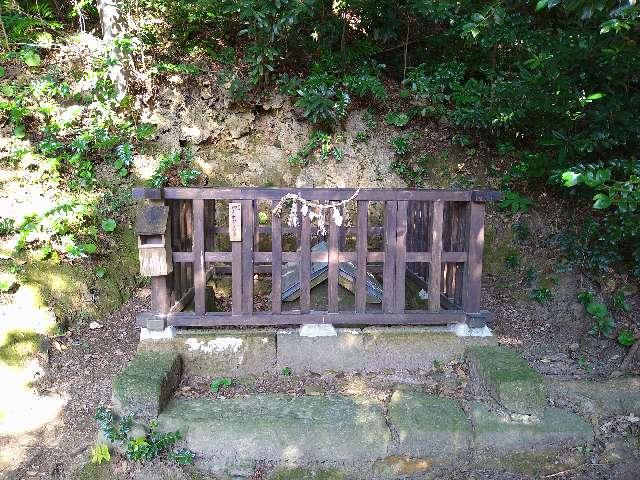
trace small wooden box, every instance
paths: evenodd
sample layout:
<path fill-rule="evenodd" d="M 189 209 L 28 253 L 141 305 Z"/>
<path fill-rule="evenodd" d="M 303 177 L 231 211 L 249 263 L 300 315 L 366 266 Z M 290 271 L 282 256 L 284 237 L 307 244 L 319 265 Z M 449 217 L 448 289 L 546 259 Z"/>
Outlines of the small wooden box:
<path fill-rule="evenodd" d="M 162 205 L 146 205 L 140 210 L 136 219 L 135 232 L 138 236 L 139 259 L 140 265 L 140 274 L 147 276 L 163 276 L 168 274 L 173 271 L 170 228 L 168 222 L 169 207 Z"/>

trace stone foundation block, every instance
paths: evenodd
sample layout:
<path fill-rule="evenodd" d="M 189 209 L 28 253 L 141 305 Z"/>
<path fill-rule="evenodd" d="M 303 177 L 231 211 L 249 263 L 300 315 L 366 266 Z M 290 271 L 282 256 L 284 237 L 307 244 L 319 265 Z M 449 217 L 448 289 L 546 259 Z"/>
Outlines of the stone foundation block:
<path fill-rule="evenodd" d="M 474 430 L 474 445 L 478 453 L 503 454 L 510 452 L 525 452 L 540 451 L 545 452 L 550 450 L 576 446 L 593 440 L 593 428 L 577 415 L 569 411 L 555 408 L 546 408 L 540 418 L 525 418 L 520 421 L 513 421 L 510 416 L 491 412 L 486 405 L 476 402 L 469 407 Z"/>
<path fill-rule="evenodd" d="M 182 366 L 180 356 L 174 352 L 139 352 L 127 366 L 113 379 L 113 400 L 119 412 L 123 415 L 132 414 L 143 419 L 152 418 L 158 415 L 169 400 L 173 392 L 179 383 Z"/>
<path fill-rule="evenodd" d="M 526 414 L 540 414 L 547 402 L 548 392 L 542 376 L 526 363 L 524 359 L 516 352 L 500 346 L 486 346 L 484 347 L 472 347 L 468 349 L 466 354 L 471 376 L 471 380 L 485 389 L 504 407 L 514 412 Z"/>
<path fill-rule="evenodd" d="M 336 336 L 301 336 L 298 329 L 280 330 L 277 334 L 277 360 L 279 368 L 290 367 L 295 371 L 312 372 L 335 371 L 382 371 L 387 369 L 402 370 L 428 369 L 433 367 L 434 362 L 462 361 L 466 347 L 470 345 L 484 345 L 495 341 L 495 337 L 462 337 L 444 327 L 370 327 L 362 329 L 354 328 L 336 328 Z"/>
<path fill-rule="evenodd" d="M 452 399 L 403 390 L 396 390 L 392 395 L 389 406 L 388 417 L 392 427 L 397 433 L 397 444 L 390 449 L 391 454 L 450 461 L 458 459 L 462 460 L 468 454 L 472 438 L 472 432 L 471 425 L 458 402 Z"/>
<path fill-rule="evenodd" d="M 640 415 L 640 377 L 622 377 L 601 381 L 551 379 L 548 383 L 551 392 L 559 404 L 568 403 L 586 414 L 597 414 L 601 416 L 620 415 L 626 415 L 631 414 Z"/>
<path fill-rule="evenodd" d="M 177 330 L 176 338 L 161 340 L 142 340 L 139 345 L 139 351 L 169 351 L 178 353 L 182 356 L 185 373 L 200 376 L 235 376 L 256 375 L 275 372 L 276 356 L 276 341 L 275 330 L 185 330 Z"/>
<path fill-rule="evenodd" d="M 290 466 L 305 465 L 322 462 L 349 464 L 371 462 L 386 455 L 391 436 L 385 422 L 381 406 L 375 403 L 342 396 L 308 397 L 291 397 L 286 395 L 266 394 L 243 398 L 215 400 L 207 399 L 174 399 L 159 417 L 160 427 L 163 431 L 179 430 L 185 437 L 187 446 L 209 462 L 219 466 L 229 462 L 268 461 Z"/>

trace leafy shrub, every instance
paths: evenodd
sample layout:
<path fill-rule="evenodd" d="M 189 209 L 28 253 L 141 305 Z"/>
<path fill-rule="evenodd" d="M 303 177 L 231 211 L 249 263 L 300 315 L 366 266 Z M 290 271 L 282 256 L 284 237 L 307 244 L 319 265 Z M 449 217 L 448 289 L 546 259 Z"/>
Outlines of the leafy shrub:
<path fill-rule="evenodd" d="M 162 188 L 170 182 L 176 182 L 175 176 L 177 178 L 177 183 L 182 186 L 189 186 L 194 184 L 201 176 L 201 172 L 192 166 L 193 159 L 189 150 L 185 150 L 184 154 L 179 151 L 163 155 L 161 158 L 158 166 L 147 183 L 150 188 Z"/>
<path fill-rule="evenodd" d="M 210 385 L 210 389 L 213 393 L 217 393 L 222 389 L 231 387 L 233 384 L 232 378 L 224 377 L 222 378 L 218 378 L 213 380 Z"/>
<path fill-rule="evenodd" d="M 635 336 L 633 332 L 629 330 L 621 330 L 617 336 L 617 340 L 620 345 L 628 347 L 633 345 L 636 341 L 636 340 Z"/>
<path fill-rule="evenodd" d="M 585 306 L 587 313 L 594 319 L 594 325 L 590 332 L 592 334 L 601 334 L 608 336 L 611 334 L 615 326 L 614 320 L 609 313 L 606 305 L 596 300 L 595 295 L 591 292 L 583 292 L 578 295 L 578 300 Z"/>
<path fill-rule="evenodd" d="M 403 135 L 401 136 L 393 137 L 389 142 L 394 151 L 398 155 L 405 155 L 409 153 L 411 149 L 411 143 L 414 138 L 410 135 Z"/>
<path fill-rule="evenodd" d="M 104 444 L 100 444 L 93 447 L 91 451 L 91 463 L 96 464 L 102 464 L 102 462 L 109 462 L 111 458 L 108 446 Z"/>
<path fill-rule="evenodd" d="M 504 195 L 504 199 L 500 202 L 500 207 L 504 209 L 509 209 L 513 213 L 523 212 L 527 212 L 529 208 L 533 202 L 530 198 L 522 196 L 519 193 L 511 191 L 507 191 Z"/>
<path fill-rule="evenodd" d="M 389 112 L 385 118 L 385 122 L 389 125 L 391 125 L 399 127 L 403 127 L 407 125 L 410 119 L 409 115 L 405 113 L 397 112 Z"/>

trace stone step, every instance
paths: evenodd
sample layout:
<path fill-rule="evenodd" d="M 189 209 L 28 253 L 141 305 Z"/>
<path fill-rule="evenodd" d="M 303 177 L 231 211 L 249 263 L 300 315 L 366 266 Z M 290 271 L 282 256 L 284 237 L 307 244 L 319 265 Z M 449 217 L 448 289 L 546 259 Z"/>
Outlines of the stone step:
<path fill-rule="evenodd" d="M 339 469 L 362 475 L 362 478 L 396 478 L 389 471 L 421 465 L 424 470 L 473 462 L 480 464 L 500 464 L 501 460 L 517 452 L 520 462 L 538 462 L 538 452 L 548 453 L 593 441 L 592 428 L 578 416 L 568 411 L 547 408 L 541 417 L 514 418 L 490 410 L 488 405 L 473 402 L 465 406 L 468 414 L 458 400 L 403 389 L 394 391 L 387 405 L 363 398 L 334 395 L 296 397 L 278 394 L 263 394 L 231 399 L 195 399 L 177 398 L 171 401 L 159 417 L 160 430 L 179 431 L 184 435 L 187 447 L 197 453 L 199 466 L 218 473 L 237 470 L 239 465 L 253 466 L 259 461 L 286 468 L 305 466 L 320 466 Z"/>
<path fill-rule="evenodd" d="M 342 396 L 310 396 L 296 397 L 274 394 L 266 394 L 237 399 L 174 399 L 159 417 L 159 425 L 162 430 L 171 431 L 179 430 L 184 436 L 189 448 L 212 461 L 223 463 L 253 462 L 261 460 L 294 464 L 300 463 L 305 464 L 328 461 L 343 464 L 352 464 L 376 460 L 385 456 L 391 442 L 391 434 L 385 423 L 382 407 L 378 404 L 370 401 Z"/>

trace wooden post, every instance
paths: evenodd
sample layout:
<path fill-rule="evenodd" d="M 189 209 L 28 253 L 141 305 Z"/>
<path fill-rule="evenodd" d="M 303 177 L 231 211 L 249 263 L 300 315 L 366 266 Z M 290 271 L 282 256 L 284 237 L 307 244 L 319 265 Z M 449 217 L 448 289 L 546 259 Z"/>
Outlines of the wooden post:
<path fill-rule="evenodd" d="M 356 250 L 357 260 L 356 292 L 355 297 L 355 311 L 358 313 L 365 313 L 366 309 L 367 292 L 366 287 L 367 256 L 368 244 L 368 201 L 358 201 Z"/>
<path fill-rule="evenodd" d="M 336 313 L 338 310 L 338 285 L 339 265 L 338 228 L 332 217 L 329 221 L 328 254 L 328 313 Z"/>
<path fill-rule="evenodd" d="M 393 201 L 386 201 L 384 205 L 384 234 L 385 252 L 383 270 L 383 303 L 382 310 L 386 313 L 393 313 L 395 306 L 395 299 L 394 295 L 395 283 L 395 272 L 396 234 L 397 208 L 397 202 Z"/>
<path fill-rule="evenodd" d="M 205 240 L 204 217 L 204 200 L 200 199 L 194 199 L 192 211 L 193 217 L 192 223 L 193 225 L 193 240 L 192 244 L 193 264 L 194 300 L 194 307 L 196 315 L 204 315 L 206 312 L 206 279 L 204 261 L 204 248 Z"/>
<path fill-rule="evenodd" d="M 429 269 L 429 312 L 440 312 L 440 302 L 442 261 L 442 242 L 443 220 L 443 201 L 438 199 L 432 202 L 431 224 L 431 243 L 430 247 L 431 251 L 431 257 Z"/>
<path fill-rule="evenodd" d="M 476 313 L 480 311 L 482 264 L 482 260 L 484 244 L 484 226 L 485 204 L 482 202 L 470 202 L 468 208 L 467 236 L 468 244 L 468 257 L 465 267 L 465 275 L 463 289 L 463 308 L 466 313 Z"/>
<path fill-rule="evenodd" d="M 405 308 L 405 293 L 406 271 L 407 232 L 407 215 L 408 201 L 397 201 L 398 208 L 397 215 L 396 242 L 396 254 L 395 277 L 395 307 L 394 311 L 401 314 Z"/>
<path fill-rule="evenodd" d="M 272 229 L 271 233 L 272 239 L 272 313 L 277 314 L 281 313 L 282 303 L 281 293 L 282 291 L 282 221 L 280 215 L 272 214 Z M 272 208 L 275 208 L 279 201 L 272 201 Z"/>
<path fill-rule="evenodd" d="M 310 310 L 310 276 L 311 272 L 310 255 L 311 246 L 310 243 L 311 238 L 310 221 L 309 217 L 306 215 L 301 218 L 300 249 L 300 261 L 299 270 L 301 290 L 300 295 L 300 313 L 308 313 Z"/>
<path fill-rule="evenodd" d="M 254 261 L 253 256 L 254 248 L 254 200 L 242 200 L 242 295 L 242 312 L 246 314 L 253 314 L 254 278 Z"/>

